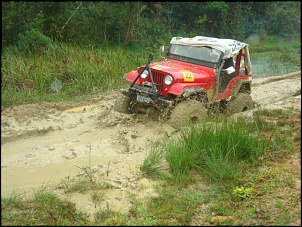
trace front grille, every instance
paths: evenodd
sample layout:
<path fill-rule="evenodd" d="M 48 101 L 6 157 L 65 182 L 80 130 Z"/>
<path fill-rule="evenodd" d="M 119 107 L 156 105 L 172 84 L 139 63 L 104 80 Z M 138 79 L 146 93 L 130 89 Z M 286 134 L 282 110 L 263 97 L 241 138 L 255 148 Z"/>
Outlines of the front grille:
<path fill-rule="evenodd" d="M 152 72 L 153 80 L 158 91 L 162 91 L 164 82 L 164 73 L 153 70 L 150 72 Z"/>

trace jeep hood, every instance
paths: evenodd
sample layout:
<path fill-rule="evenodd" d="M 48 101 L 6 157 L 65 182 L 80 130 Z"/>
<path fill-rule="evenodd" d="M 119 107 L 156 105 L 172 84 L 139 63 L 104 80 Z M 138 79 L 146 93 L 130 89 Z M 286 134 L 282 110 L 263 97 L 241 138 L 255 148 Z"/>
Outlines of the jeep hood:
<path fill-rule="evenodd" d="M 203 77 L 207 77 L 215 75 L 214 69 L 207 67 L 199 65 L 197 66 L 194 64 L 187 63 L 183 63 L 177 60 L 169 60 L 171 61 L 152 63 L 154 64 L 150 64 L 150 66 L 152 69 L 159 70 L 168 74 L 174 75 L 175 76 L 179 74 L 182 74 L 183 71 L 188 71 L 194 73 L 199 74 Z"/>

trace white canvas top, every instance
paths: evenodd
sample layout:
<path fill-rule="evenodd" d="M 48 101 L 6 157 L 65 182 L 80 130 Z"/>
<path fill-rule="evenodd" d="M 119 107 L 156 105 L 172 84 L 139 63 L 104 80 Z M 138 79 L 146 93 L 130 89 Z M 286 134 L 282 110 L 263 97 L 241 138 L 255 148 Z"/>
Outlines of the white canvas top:
<path fill-rule="evenodd" d="M 196 46 L 208 46 L 221 51 L 224 53 L 224 59 L 229 58 L 233 56 L 239 52 L 243 47 L 248 46 L 248 44 L 236 40 L 230 39 L 223 39 L 208 37 L 200 36 L 196 36 L 192 38 L 173 37 L 170 43 L 171 44 L 189 45 Z"/>

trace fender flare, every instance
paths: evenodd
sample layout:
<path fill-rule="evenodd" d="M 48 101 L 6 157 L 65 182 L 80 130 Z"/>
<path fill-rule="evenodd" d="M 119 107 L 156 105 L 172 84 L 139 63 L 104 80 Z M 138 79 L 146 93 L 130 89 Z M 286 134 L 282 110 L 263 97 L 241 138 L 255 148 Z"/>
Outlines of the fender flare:
<path fill-rule="evenodd" d="M 186 98 L 193 94 L 200 93 L 205 93 L 203 94 L 207 95 L 207 93 L 205 89 L 203 88 L 197 87 L 194 87 L 190 88 L 186 88 L 182 91 L 181 96 L 184 96 L 182 97 Z"/>

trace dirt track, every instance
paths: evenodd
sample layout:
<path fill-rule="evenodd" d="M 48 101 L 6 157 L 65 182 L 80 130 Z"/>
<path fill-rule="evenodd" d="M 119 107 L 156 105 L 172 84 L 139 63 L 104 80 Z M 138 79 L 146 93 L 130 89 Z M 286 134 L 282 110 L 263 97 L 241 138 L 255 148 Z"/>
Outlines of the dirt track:
<path fill-rule="evenodd" d="M 88 214 L 93 214 L 96 210 L 107 207 L 123 212 L 129 210 L 129 192 L 134 193 L 138 196 L 150 195 L 152 189 L 148 180 L 142 176 L 139 167 L 149 151 L 152 143 L 158 140 L 163 140 L 177 132 L 167 124 L 156 121 L 148 120 L 145 115 L 126 115 L 113 111 L 113 104 L 118 91 L 108 95 L 103 95 L 84 106 L 72 106 L 60 103 L 49 103 L 20 106 L 4 110 L 1 114 L 1 196 L 8 196 L 14 189 L 18 192 L 33 192 L 44 186 L 58 188 L 54 191 L 63 198 L 68 198 L 77 204 L 79 209 L 85 209 Z M 254 78 L 252 96 L 257 108 L 293 108 L 301 110 L 301 71 L 283 76 L 264 78 Z M 82 194 L 75 193 L 65 194 L 62 188 L 56 186 L 64 180 L 72 179 L 81 172 L 85 166 L 95 170 L 94 179 L 111 185 L 111 189 L 102 190 L 103 199 L 99 204 L 92 203 L 90 193 Z M 251 114 L 252 111 L 240 114 Z"/>

